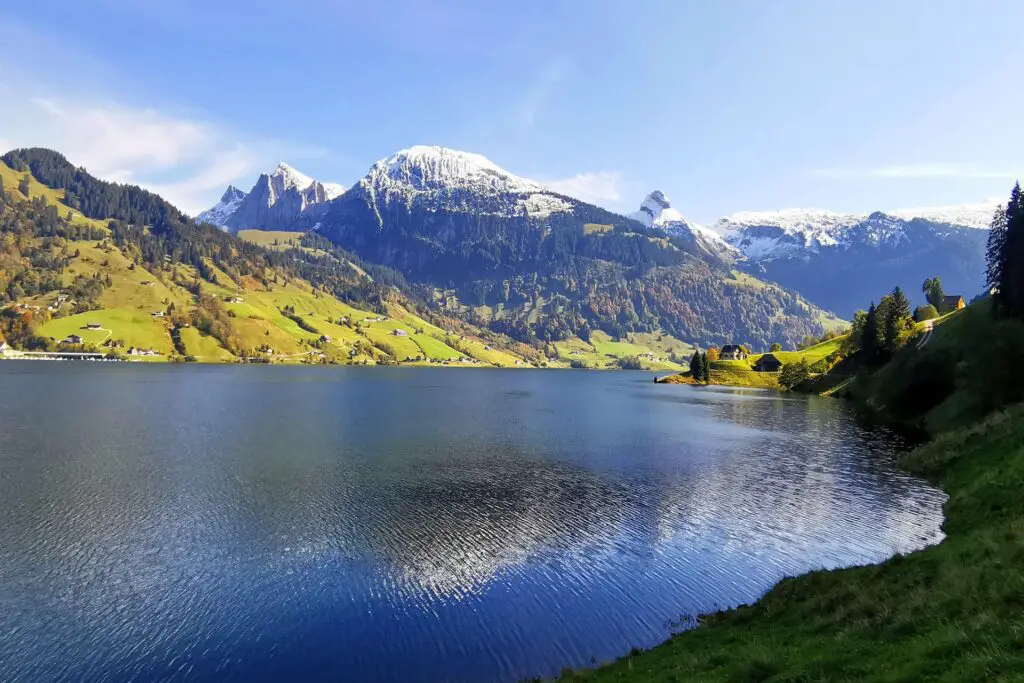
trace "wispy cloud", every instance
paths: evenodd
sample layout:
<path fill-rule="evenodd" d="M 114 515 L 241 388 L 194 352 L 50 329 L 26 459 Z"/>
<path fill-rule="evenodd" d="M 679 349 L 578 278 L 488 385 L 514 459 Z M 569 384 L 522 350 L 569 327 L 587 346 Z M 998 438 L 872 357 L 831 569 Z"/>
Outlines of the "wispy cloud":
<path fill-rule="evenodd" d="M 20 104 L 0 110 L 0 130 L 4 131 L 5 139 L 0 141 L 0 149 L 6 150 L 16 146 L 42 146 L 58 150 L 74 163 L 107 180 L 137 184 L 157 192 L 187 212 L 196 213 L 211 205 L 226 185 L 236 182 L 243 184 L 258 172 L 285 158 L 292 160 L 322 155 L 324 150 L 272 140 L 242 140 L 215 123 L 196 116 L 178 115 L 146 107 L 136 107 L 113 101 L 96 101 L 70 97 L 54 98 L 35 95 L 27 88 L 16 88 L 9 96 Z"/>
<path fill-rule="evenodd" d="M 534 126 L 539 116 L 555 91 L 568 72 L 570 66 L 565 59 L 557 59 L 546 64 L 537 73 L 528 89 L 523 93 L 515 110 L 515 125 L 522 131 L 528 130 Z"/>
<path fill-rule="evenodd" d="M 844 167 L 816 169 L 810 173 L 813 177 L 835 179 L 879 178 L 895 179 L 916 179 L 939 178 L 968 179 L 1011 179 L 1021 176 L 1020 172 L 1007 169 L 988 168 L 975 164 L 935 163 L 898 165 L 870 168 Z"/>
<path fill-rule="evenodd" d="M 600 171 L 598 172 L 582 172 L 568 178 L 559 179 L 541 182 L 553 191 L 591 203 L 600 204 L 621 202 L 623 194 L 623 178 L 621 173 L 617 171 Z"/>

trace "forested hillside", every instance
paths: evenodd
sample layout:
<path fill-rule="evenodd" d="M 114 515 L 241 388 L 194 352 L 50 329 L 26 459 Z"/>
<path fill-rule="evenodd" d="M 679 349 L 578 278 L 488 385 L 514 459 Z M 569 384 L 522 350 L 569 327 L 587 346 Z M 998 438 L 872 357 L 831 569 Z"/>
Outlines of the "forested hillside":
<path fill-rule="evenodd" d="M 683 340 L 703 345 L 741 341 L 762 349 L 776 341 L 793 344 L 807 336 L 818 336 L 837 321 L 796 294 L 777 285 L 732 272 L 724 262 L 690 241 L 575 199 L 549 191 L 528 180 L 507 173 L 479 155 L 439 148 L 412 148 L 377 163 L 363 180 L 333 202 L 317 227 L 320 234 L 369 260 L 399 270 L 411 281 L 426 283 L 443 293 L 443 306 L 523 341 L 557 341 L 601 330 L 618 339 L 628 334 L 665 332 Z"/>
<path fill-rule="evenodd" d="M 150 358 L 315 360 L 321 362 L 424 362 L 509 365 L 547 362 L 541 352 L 491 332 L 484 333 L 460 321 L 440 316 L 417 304 L 400 273 L 367 263 L 324 242 L 285 250 L 265 249 L 188 218 L 160 197 L 140 188 L 103 182 L 74 167 L 56 152 L 32 149 L 7 153 L 0 167 L 4 187 L 0 195 L 0 305 L 4 305 L 0 333 L 12 346 L 27 349 L 69 348 L 65 340 L 119 355 L 136 349 L 154 353 Z"/>

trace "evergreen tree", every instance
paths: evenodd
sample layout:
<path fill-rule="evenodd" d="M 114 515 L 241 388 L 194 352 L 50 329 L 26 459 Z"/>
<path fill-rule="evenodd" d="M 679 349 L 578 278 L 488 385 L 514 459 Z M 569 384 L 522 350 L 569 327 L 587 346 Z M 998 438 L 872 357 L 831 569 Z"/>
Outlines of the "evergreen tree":
<path fill-rule="evenodd" d="M 689 368 L 691 376 L 694 380 L 700 381 L 701 375 L 701 355 L 699 351 L 695 350 L 689 364 Z"/>
<path fill-rule="evenodd" d="M 707 384 L 710 380 L 710 362 L 706 352 L 701 354 L 700 362 L 701 370 L 701 380 Z"/>
<path fill-rule="evenodd" d="M 1003 258 L 1003 252 L 1006 236 L 1006 209 L 1000 204 L 996 209 L 991 223 L 986 246 L 986 290 L 991 293 L 998 288 L 1001 279 Z"/>
<path fill-rule="evenodd" d="M 898 348 L 901 334 L 909 327 L 911 316 L 909 301 L 900 287 L 896 286 L 888 298 L 888 304 L 885 309 L 885 315 L 883 325 L 883 347 L 890 354 L 895 352 Z"/>
<path fill-rule="evenodd" d="M 922 287 L 922 291 L 925 295 L 927 302 L 933 306 L 937 310 L 941 311 L 943 306 L 945 297 L 941 282 L 938 277 L 934 277 L 925 279 Z"/>
<path fill-rule="evenodd" d="M 1019 318 L 1024 317 L 1024 199 L 1018 182 L 1013 189 L 1005 210 L 1005 237 L 1001 254 L 1001 266 L 997 300 L 999 308 L 1008 316 Z"/>
<path fill-rule="evenodd" d="M 866 361 L 870 363 L 874 361 L 878 354 L 878 310 L 873 301 L 866 314 L 864 321 L 861 344 L 861 350 Z"/>

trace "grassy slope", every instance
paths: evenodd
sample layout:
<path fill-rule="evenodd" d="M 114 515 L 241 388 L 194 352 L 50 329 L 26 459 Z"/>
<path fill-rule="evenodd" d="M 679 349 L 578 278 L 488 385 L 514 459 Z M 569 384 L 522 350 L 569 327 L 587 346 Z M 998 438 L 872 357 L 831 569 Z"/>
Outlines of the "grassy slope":
<path fill-rule="evenodd" d="M 51 204 L 55 205 L 59 209 L 61 216 L 66 216 L 69 211 L 72 215 L 72 222 L 86 224 L 107 231 L 106 222 L 87 218 L 77 211 L 71 209 L 63 203 L 64 195 L 64 190 L 57 190 L 44 185 L 30 175 L 30 182 L 29 193 L 27 197 L 19 191 L 18 186 L 25 173 L 15 171 L 0 159 L 0 178 L 6 191 L 13 193 L 17 197 L 32 199 L 42 196 Z"/>
<path fill-rule="evenodd" d="M 624 340 L 614 340 L 603 331 L 593 331 L 589 343 L 577 338 L 555 343 L 560 359 L 565 362 L 576 360 L 586 363 L 588 367 L 599 368 L 617 367 L 617 360 L 634 355 L 640 357 L 645 369 L 656 370 L 680 370 L 682 366 L 668 360 L 670 353 L 674 352 L 681 357 L 685 357 L 693 353 L 693 347 L 667 334 L 632 333 Z M 660 360 L 654 361 L 641 357 L 649 352 Z"/>
<path fill-rule="evenodd" d="M 938 482 L 949 494 L 944 529 L 948 537 L 939 545 L 874 566 L 833 571 L 822 571 L 782 581 L 756 604 L 704 617 L 699 628 L 680 634 L 661 646 L 596 670 L 564 674 L 564 680 L 607 681 L 979 681 L 1020 680 L 1024 671 L 1024 497 L 1024 406 L 1018 406 L 977 426 L 950 433 L 904 457 L 905 468 Z"/>
<path fill-rule="evenodd" d="M 762 354 L 753 354 L 745 361 L 712 361 L 710 383 L 716 385 L 779 389 L 778 374 L 754 372 L 751 366 Z M 844 337 L 837 338 L 812 346 L 800 351 L 790 351 L 772 352 L 785 364 L 798 362 L 804 357 L 810 363 L 814 363 L 838 349 Z M 661 383 L 678 384 L 696 384 L 686 371 L 679 375 L 669 376 L 661 379 Z"/>

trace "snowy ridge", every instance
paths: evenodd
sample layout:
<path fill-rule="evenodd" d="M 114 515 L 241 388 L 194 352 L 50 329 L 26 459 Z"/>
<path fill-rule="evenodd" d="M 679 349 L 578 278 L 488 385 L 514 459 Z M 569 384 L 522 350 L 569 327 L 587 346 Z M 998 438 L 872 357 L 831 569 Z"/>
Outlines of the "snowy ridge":
<path fill-rule="evenodd" d="M 372 196 L 389 201 L 399 201 L 408 204 L 415 202 L 458 210 L 472 210 L 503 215 L 512 215 L 526 211 L 531 217 L 542 218 L 558 212 L 572 212 L 570 204 L 536 182 L 517 176 L 501 168 L 482 155 L 434 146 L 415 146 L 397 153 L 376 163 L 358 185 Z M 479 205 L 479 199 L 484 199 L 486 206 Z"/>
<path fill-rule="evenodd" d="M 248 194 L 230 185 L 217 205 L 200 214 L 198 218 L 232 231 L 249 228 L 264 229 L 300 229 L 316 218 L 311 213 L 321 213 L 325 204 L 343 195 L 346 188 L 334 183 L 322 183 L 300 172 L 285 162 L 280 162 L 273 172 L 261 174 Z"/>
<path fill-rule="evenodd" d="M 226 221 L 238 208 L 248 194 L 232 185 L 229 185 L 218 204 L 199 214 L 196 218 L 198 221 L 209 223 L 218 227 L 226 228 Z"/>
<path fill-rule="evenodd" d="M 650 193 L 643 201 L 639 210 L 627 216 L 649 227 L 664 229 L 670 236 L 683 236 L 694 240 L 698 246 L 719 257 L 736 256 L 736 249 L 731 245 L 718 233 L 708 228 L 689 221 L 677 210 L 671 206 L 670 202 L 663 192 L 657 190 Z"/>
<path fill-rule="evenodd" d="M 997 199 L 989 199 L 981 203 L 946 206 L 904 209 L 888 212 L 892 215 L 907 220 L 918 218 L 936 223 L 982 229 L 989 229 L 996 208 L 1001 205 L 1001 201 Z"/>
<path fill-rule="evenodd" d="M 928 230 L 939 240 L 952 230 L 987 229 L 998 202 L 991 200 L 983 203 L 955 206 L 908 209 L 867 214 L 842 214 L 819 209 L 788 209 L 766 212 L 738 212 L 725 217 L 715 223 L 714 229 L 749 259 L 755 262 L 789 258 L 805 258 L 826 248 L 846 249 L 855 245 L 880 246 L 897 246 L 908 239 L 909 230 Z"/>

